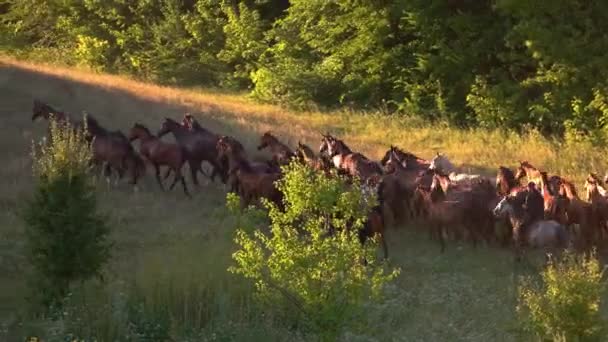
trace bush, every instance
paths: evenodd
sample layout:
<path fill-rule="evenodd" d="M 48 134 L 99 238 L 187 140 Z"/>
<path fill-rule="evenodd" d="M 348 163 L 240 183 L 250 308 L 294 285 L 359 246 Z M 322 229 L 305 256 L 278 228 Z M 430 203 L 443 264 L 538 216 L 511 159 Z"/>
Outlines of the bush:
<path fill-rule="evenodd" d="M 527 278 L 520 287 L 520 303 L 517 308 L 525 328 L 543 340 L 564 341 L 598 341 L 606 339 L 604 323 L 600 314 L 600 302 L 604 287 L 600 265 L 595 254 L 585 257 L 576 255 L 572 252 L 567 252 L 559 262 L 552 260 L 542 274 L 542 287 Z"/>
<path fill-rule="evenodd" d="M 62 126 L 51 120 L 50 131 L 50 139 L 33 148 L 34 172 L 37 182 L 33 199 L 28 202 L 23 216 L 26 223 L 27 253 L 34 270 L 32 280 L 37 302 L 44 305 L 60 304 L 68 292 L 73 281 L 83 281 L 95 276 L 99 276 L 102 267 L 109 257 L 108 229 L 104 217 L 98 214 L 94 189 L 88 174 L 91 157 L 91 150 L 85 139 L 84 131 L 74 130 L 69 123 Z"/>
<path fill-rule="evenodd" d="M 357 235 L 373 202 L 362 198 L 359 185 L 346 186 L 344 180 L 336 177 L 329 178 L 306 167 L 295 163 L 284 168 L 284 177 L 277 185 L 284 194 L 285 212 L 280 211 L 273 203 L 265 202 L 270 222 L 271 236 L 257 230 L 251 234 L 243 226 L 247 224 L 242 221 L 236 235 L 236 241 L 239 248 L 233 255 L 236 265 L 229 270 L 255 281 L 259 297 L 276 307 L 294 313 L 297 322 L 305 322 L 311 327 L 329 338 L 333 338 L 362 312 L 364 305 L 380 299 L 385 285 L 395 278 L 399 273 L 397 269 L 388 270 L 376 259 L 376 243 L 361 245 Z M 333 235 L 328 232 L 329 222 L 334 229 Z M 347 228 L 348 222 L 354 222 L 351 228 Z"/>

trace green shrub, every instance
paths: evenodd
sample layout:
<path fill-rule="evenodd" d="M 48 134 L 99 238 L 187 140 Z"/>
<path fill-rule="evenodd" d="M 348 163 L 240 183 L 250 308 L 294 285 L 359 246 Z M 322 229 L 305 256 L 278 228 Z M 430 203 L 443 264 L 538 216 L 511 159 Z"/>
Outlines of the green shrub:
<path fill-rule="evenodd" d="M 281 308 L 294 315 L 297 322 L 303 321 L 325 337 L 333 338 L 355 318 L 362 313 L 364 305 L 380 299 L 385 285 L 398 276 L 399 270 L 387 268 L 376 258 L 376 243 L 361 245 L 357 235 L 373 202 L 362 197 L 359 185 L 346 186 L 344 180 L 336 177 L 329 178 L 296 162 L 284 168 L 284 178 L 278 182 L 278 187 L 284 194 L 285 212 L 280 211 L 274 204 L 266 202 L 265 206 L 269 211 L 271 235 L 266 234 L 258 229 L 251 234 L 241 228 L 236 231 L 236 242 L 239 248 L 233 255 L 236 265 L 230 271 L 254 280 L 259 297 L 275 308 Z M 327 234 L 330 221 L 335 230 L 333 234 Z M 352 229 L 346 228 L 349 221 L 353 222 Z"/>
<path fill-rule="evenodd" d="M 84 131 L 73 130 L 69 123 L 61 126 L 51 119 L 49 138 L 33 148 L 34 172 L 36 183 L 33 199 L 28 202 L 23 215 L 26 225 L 27 251 L 28 257 L 33 267 L 32 283 L 36 301 L 43 305 L 59 304 L 69 291 L 71 284 L 76 281 L 83 281 L 95 276 L 100 276 L 102 267 L 109 257 L 109 245 L 107 238 L 109 230 L 104 217 L 97 212 L 95 192 L 88 173 L 91 157 L 91 150 L 85 139 Z"/>
<path fill-rule="evenodd" d="M 576 255 L 572 252 L 567 252 L 560 261 L 552 260 L 542 274 L 542 285 L 535 283 L 530 279 L 526 279 L 520 286 L 520 303 L 517 308 L 524 328 L 543 340 L 562 341 L 598 341 L 606 339 L 605 322 L 601 319 L 600 308 L 601 296 L 604 290 L 603 273 L 595 254 L 585 257 Z"/>

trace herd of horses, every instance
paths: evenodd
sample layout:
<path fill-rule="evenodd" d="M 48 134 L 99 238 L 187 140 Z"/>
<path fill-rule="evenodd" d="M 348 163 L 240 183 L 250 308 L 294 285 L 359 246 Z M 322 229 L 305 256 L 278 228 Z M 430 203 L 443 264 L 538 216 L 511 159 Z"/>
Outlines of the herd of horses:
<path fill-rule="evenodd" d="M 331 177 L 338 175 L 351 179 L 357 178 L 365 189 L 375 191 L 379 204 L 372 209 L 359 236 L 362 242 L 373 236 L 378 236 L 387 258 L 388 252 L 384 238 L 385 226 L 413 222 L 427 230 L 431 238 L 438 241 L 443 253 L 447 240 L 469 241 L 475 246 L 481 242 L 513 248 L 518 257 L 526 247 L 557 251 L 569 247 L 585 250 L 602 245 L 608 236 L 608 192 L 604 186 L 604 181 L 591 172 L 584 185 L 586 200 L 581 199 L 573 183 L 558 175 L 549 175 L 526 161 L 521 161 L 516 171 L 500 165 L 495 180 L 481 175 L 463 173 L 449 161 L 446 156 L 438 153 L 429 161 L 392 145 L 380 161 L 375 161 L 358 152 L 352 151 L 345 142 L 329 134 L 322 134 L 318 153 L 300 141 L 294 150 L 267 131 L 261 136 L 258 150 L 268 150 L 273 157 L 268 161 L 252 161 L 243 145 L 236 138 L 215 133 L 201 126 L 192 115 L 186 113 L 180 121 L 165 117 L 156 135 L 141 123 L 135 123 L 126 135 L 121 132 L 105 129 L 92 115 L 86 115 L 83 121 L 76 120 L 38 100 L 34 100 L 32 122 L 40 117 L 62 123 L 69 121 L 75 127 L 84 127 L 92 147 L 94 163 L 100 166 L 107 177 L 115 174 L 118 180 L 128 173 L 131 184 L 136 184 L 149 165 L 153 168 L 158 185 L 164 190 L 163 182 L 173 173 L 172 189 L 179 181 L 185 194 L 190 197 L 189 189 L 182 171 L 184 164 L 188 164 L 193 185 L 199 186 L 198 175 L 202 174 L 213 181 L 217 178 L 240 196 L 242 207 L 257 204 L 262 197 L 283 208 L 283 196 L 275 184 L 282 176 L 282 166 L 295 160 Z M 175 142 L 164 141 L 162 137 L 170 133 L 174 136 Z M 211 174 L 207 174 L 202 168 L 203 162 L 210 165 Z M 139 149 L 134 148 L 132 142 L 139 140 Z M 161 176 L 161 167 L 166 168 L 165 174 Z"/>

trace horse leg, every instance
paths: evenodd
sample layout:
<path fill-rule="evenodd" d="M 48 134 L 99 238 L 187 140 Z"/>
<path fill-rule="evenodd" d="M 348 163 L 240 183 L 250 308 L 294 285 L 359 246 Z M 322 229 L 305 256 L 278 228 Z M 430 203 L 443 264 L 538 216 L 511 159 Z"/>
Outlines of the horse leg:
<path fill-rule="evenodd" d="M 197 187 L 199 186 L 199 184 L 197 176 L 197 171 L 199 171 L 200 167 L 200 163 L 196 163 L 196 161 L 192 160 L 188 160 L 188 163 L 190 168 L 193 185 Z"/>
<path fill-rule="evenodd" d="M 382 245 L 384 256 L 384 260 L 387 260 L 388 258 L 388 249 L 386 241 L 384 237 L 384 234 L 379 234 L 380 241 Z"/>
<path fill-rule="evenodd" d="M 167 178 L 170 176 L 172 169 L 173 168 L 167 168 L 167 169 L 163 178 L 163 180 L 169 179 Z"/>
<path fill-rule="evenodd" d="M 187 186 L 186 184 L 180 168 L 173 168 L 175 173 L 175 176 L 173 181 L 170 187 L 170 190 L 174 190 L 173 189 L 179 179 L 183 187 L 184 191 L 184 193 L 187 195 L 185 196 L 191 197 L 191 196 L 188 191 Z"/>
<path fill-rule="evenodd" d="M 156 178 L 159 185 L 162 191 L 165 191 L 160 175 L 160 167 L 158 164 L 154 163 L 155 173 Z"/>
<path fill-rule="evenodd" d="M 110 162 L 105 161 L 103 162 L 102 163 L 102 173 L 105 178 L 108 185 L 109 187 L 111 184 L 111 167 L 109 163 Z"/>

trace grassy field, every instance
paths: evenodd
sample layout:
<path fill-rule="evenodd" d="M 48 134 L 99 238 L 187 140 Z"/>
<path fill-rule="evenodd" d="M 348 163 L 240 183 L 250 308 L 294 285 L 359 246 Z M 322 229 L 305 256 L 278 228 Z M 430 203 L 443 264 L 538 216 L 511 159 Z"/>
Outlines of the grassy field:
<path fill-rule="evenodd" d="M 427 158 L 439 150 L 461 166 L 491 174 L 499 165 L 514 166 L 518 160 L 525 159 L 540 167 L 580 182 L 589 171 L 603 172 L 607 168 L 605 147 L 594 147 L 582 142 L 557 143 L 531 133 L 522 135 L 478 129 L 460 130 L 441 125 L 433 127 L 413 119 L 349 112 L 291 112 L 275 106 L 257 104 L 242 96 L 156 86 L 120 77 L 25 63 L 1 57 L 0 64 L 0 188 L 0 341 L 19 341 L 30 335 L 60 340 L 70 333 L 107 340 L 147 338 L 158 341 L 169 331 L 174 340 L 314 340 L 303 332 L 294 332 L 255 304 L 250 284 L 226 272 L 234 246 L 233 241 L 234 222 L 224 207 L 225 189 L 219 184 L 206 184 L 196 191 L 192 200 L 186 199 L 181 191 L 161 193 L 149 175 L 138 192 L 125 185 L 111 189 L 99 184 L 102 208 L 111 216 L 115 246 L 105 288 L 92 283 L 72 298 L 70 308 L 59 321 L 25 319 L 24 314 L 26 289 L 23 275 L 27 269 L 22 251 L 23 226 L 16 214 L 32 190 L 29 153 L 32 140 L 45 133 L 46 123 L 30 121 L 32 100 L 38 98 L 71 113 L 90 112 L 109 128 L 127 130 L 136 120 L 156 129 L 164 116 L 178 118 L 186 111 L 193 113 L 203 125 L 215 131 L 238 137 L 254 155 L 259 133 L 270 130 L 294 146 L 298 140 L 317 147 L 321 132 L 327 131 L 344 138 L 351 147 L 378 159 L 391 143 Z M 466 341 L 520 341 L 514 329 L 518 277 L 534 271 L 533 267 L 514 264 L 511 253 L 494 247 L 472 248 L 451 243 L 443 255 L 424 233 L 413 229 L 401 228 L 389 231 L 387 238 L 392 262 L 403 269 L 389 302 L 371 313 L 368 324 L 372 329 L 347 332 L 343 340 Z"/>

